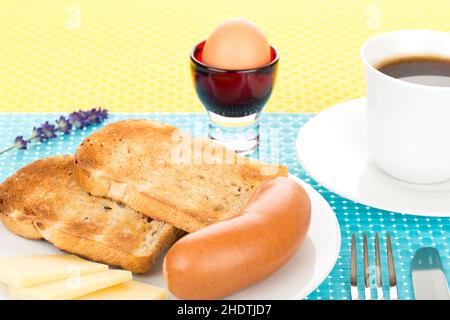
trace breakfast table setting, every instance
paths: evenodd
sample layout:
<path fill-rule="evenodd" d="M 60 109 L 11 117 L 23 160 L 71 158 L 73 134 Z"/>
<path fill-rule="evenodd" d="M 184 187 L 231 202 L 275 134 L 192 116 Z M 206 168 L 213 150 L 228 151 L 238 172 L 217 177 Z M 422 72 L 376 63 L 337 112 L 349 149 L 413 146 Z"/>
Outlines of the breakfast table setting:
<path fill-rule="evenodd" d="M 127 15 L 119 4 L 99 1 L 94 4 L 49 1 L 42 5 L 32 1 L 27 5 L 28 18 L 15 14 L 18 4 L 9 4 L 9 13 L 0 25 L 9 34 L 0 36 L 13 50 L 2 54 L 0 125 L 0 184 L 35 160 L 62 155 L 73 155 L 79 160 L 79 149 L 98 133 L 114 131 L 114 125 L 138 119 L 150 120 L 155 132 L 161 129 L 152 120 L 187 133 L 196 139 L 206 138 L 237 153 L 239 157 L 287 167 L 287 177 L 307 192 L 310 205 L 311 221 L 296 250 L 275 270 L 260 280 L 217 297 L 234 300 L 390 300 L 449 299 L 450 261 L 450 167 L 445 165 L 450 158 L 448 118 L 450 60 L 444 60 L 450 46 L 446 17 L 441 14 L 449 6 L 443 2 L 427 9 L 417 0 L 416 6 L 384 1 L 340 1 L 332 3 L 286 1 L 262 6 L 258 12 L 251 3 L 226 5 L 204 1 L 159 3 L 154 13 L 145 1 L 132 1 Z M 46 241 L 20 238 L 4 224 L 0 224 L 0 299 L 11 299 L 6 285 L 2 285 L 2 257 L 56 254 L 61 252 Z M 148 273 L 132 274 L 135 281 L 162 288 L 166 288 L 168 262 L 164 261 L 167 247 Z M 396 70 L 396 65 L 408 67 L 414 57 L 416 64 L 424 63 L 424 71 Z M 123 148 L 113 139 L 101 145 L 122 152 Z M 169 299 L 190 295 L 173 290 L 169 287 Z M 109 193 L 98 195 L 116 200 L 112 184 Z M 420 19 L 424 10 L 428 10 L 430 19 Z M 423 83 L 422 74 L 436 77 Z M 221 12 L 217 17 L 197 13 Z M 134 129 L 117 132 L 124 137 Z M 160 142 L 146 141 L 151 148 Z M 293 7 L 305 12 L 297 16 Z M 134 208 L 121 194 L 124 204 Z M 133 144 L 127 153 L 140 148 Z M 247 52 L 236 50 L 239 46 L 247 48 Z"/>

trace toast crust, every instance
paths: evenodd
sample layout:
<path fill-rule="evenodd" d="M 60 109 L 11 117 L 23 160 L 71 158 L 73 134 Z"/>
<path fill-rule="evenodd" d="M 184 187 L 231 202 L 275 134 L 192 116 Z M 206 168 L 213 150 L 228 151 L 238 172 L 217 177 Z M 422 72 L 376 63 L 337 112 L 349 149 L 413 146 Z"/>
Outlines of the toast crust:
<path fill-rule="evenodd" d="M 136 273 L 145 273 L 150 269 L 161 252 L 183 234 L 182 231 L 162 222 L 151 219 L 128 207 L 120 205 L 113 201 L 89 195 L 78 185 L 73 176 L 74 160 L 73 156 L 59 156 L 36 161 L 20 170 L 0 185 L 0 219 L 9 230 L 18 235 L 31 239 L 45 239 L 60 249 L 89 259 L 124 268 Z"/>
<path fill-rule="evenodd" d="M 238 214 L 256 188 L 265 181 L 276 177 L 289 175 L 286 166 L 265 164 L 243 157 L 207 139 L 196 139 L 174 127 L 152 120 L 137 119 L 120 121 L 107 125 L 84 140 L 77 150 L 75 157 L 75 177 L 82 188 L 93 195 L 111 198 L 151 217 L 168 223 L 187 232 L 192 232 L 216 222 L 230 218 Z"/>
<path fill-rule="evenodd" d="M 112 266 L 116 266 L 137 273 L 147 273 L 154 264 L 157 258 L 163 250 L 175 241 L 181 236 L 180 232 L 174 232 L 172 227 L 166 224 L 159 233 L 159 243 L 152 248 L 151 252 L 145 255 L 132 255 L 128 252 L 105 243 L 86 238 L 81 238 L 62 230 L 48 228 L 43 224 L 37 222 L 36 226 L 43 238 L 61 250 L 78 255 L 86 259 L 107 264 Z"/>
<path fill-rule="evenodd" d="M 35 227 L 33 221 L 21 212 L 15 212 L 15 215 L 19 215 L 18 217 L 14 217 L 14 213 L 13 215 L 8 214 L 4 214 L 0 210 L 0 220 L 8 230 L 15 234 L 31 240 L 37 240 L 42 239 L 42 235 Z"/>

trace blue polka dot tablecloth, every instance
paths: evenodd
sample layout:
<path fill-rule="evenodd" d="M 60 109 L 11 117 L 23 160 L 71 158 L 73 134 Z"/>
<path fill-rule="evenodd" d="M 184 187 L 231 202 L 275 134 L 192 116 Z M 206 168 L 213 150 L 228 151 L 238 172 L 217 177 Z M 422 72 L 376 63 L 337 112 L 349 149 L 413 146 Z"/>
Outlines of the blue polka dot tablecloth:
<path fill-rule="evenodd" d="M 416 250 L 424 246 L 436 247 L 441 255 L 447 278 L 450 279 L 450 256 L 449 252 L 450 218 L 433 218 L 405 215 L 380 210 L 359 204 L 336 195 L 314 181 L 302 168 L 296 158 L 295 140 L 299 130 L 313 115 L 273 113 L 264 113 L 261 120 L 261 151 L 259 157 L 266 161 L 277 161 L 289 166 L 289 171 L 314 187 L 328 202 L 335 212 L 340 225 L 342 238 L 341 251 L 335 267 L 323 283 L 306 298 L 313 300 L 350 299 L 350 286 L 349 271 L 351 234 L 356 232 L 359 242 L 359 251 L 362 252 L 362 240 L 364 232 L 368 233 L 369 243 L 373 250 L 373 243 L 376 231 L 380 234 L 381 247 L 385 248 L 386 233 L 391 232 L 393 244 L 399 293 L 399 299 L 414 299 L 411 275 L 411 260 Z M 13 150 L 0 156 L 0 181 L 2 181 L 21 167 L 37 159 L 58 154 L 74 153 L 80 141 L 99 128 L 94 126 L 65 135 L 43 143 L 34 144 L 27 150 Z M 17 134 L 28 137 L 33 126 L 37 126 L 48 120 L 53 121 L 59 114 L 21 113 L 2 113 L 0 117 L 0 150 L 9 147 Z M 110 115 L 106 123 L 128 118 L 153 118 L 179 127 L 197 136 L 205 136 L 207 132 L 207 119 L 205 113 L 175 113 L 157 114 L 118 113 Z M 387 270 L 385 250 L 382 250 L 382 270 Z M 388 284 L 387 273 L 383 273 L 383 283 Z M 358 270 L 362 270 L 362 265 L 358 265 Z M 357 273 L 362 278 L 362 272 Z"/>

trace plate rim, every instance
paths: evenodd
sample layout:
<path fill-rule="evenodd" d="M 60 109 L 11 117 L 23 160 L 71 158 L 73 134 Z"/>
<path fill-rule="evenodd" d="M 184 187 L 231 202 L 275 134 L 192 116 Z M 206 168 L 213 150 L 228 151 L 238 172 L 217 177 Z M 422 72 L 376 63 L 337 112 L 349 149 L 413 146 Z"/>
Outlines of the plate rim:
<path fill-rule="evenodd" d="M 332 262 L 326 269 L 321 277 L 318 277 L 316 281 L 311 284 L 290 298 L 288 300 L 302 300 L 317 289 L 329 275 L 332 271 L 336 264 L 340 254 L 342 238 L 340 225 L 335 212 L 331 207 L 327 200 L 315 189 L 309 184 L 303 180 L 293 174 L 289 173 L 288 177 L 294 180 L 302 186 L 306 190 L 309 196 L 309 192 L 313 192 L 316 196 L 322 200 L 329 210 L 329 214 L 332 218 L 332 222 L 334 226 L 336 233 L 336 239 L 335 246 L 334 250 L 335 254 L 331 260 Z"/>

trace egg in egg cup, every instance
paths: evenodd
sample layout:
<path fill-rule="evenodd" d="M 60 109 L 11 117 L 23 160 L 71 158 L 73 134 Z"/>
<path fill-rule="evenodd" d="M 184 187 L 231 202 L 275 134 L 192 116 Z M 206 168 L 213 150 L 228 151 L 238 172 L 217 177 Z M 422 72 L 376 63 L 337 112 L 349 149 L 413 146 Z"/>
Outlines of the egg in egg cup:
<path fill-rule="evenodd" d="M 260 120 L 260 114 L 271 95 L 276 77 L 279 59 L 278 52 L 274 47 L 270 46 L 270 61 L 266 64 L 256 68 L 235 70 L 218 68 L 207 65 L 202 60 L 203 49 L 206 41 L 202 41 L 193 48 L 190 54 L 190 66 L 193 82 L 198 96 L 208 113 L 209 119 L 209 128 L 208 133 L 210 138 L 230 149 L 244 155 L 253 153 L 259 145 Z"/>

